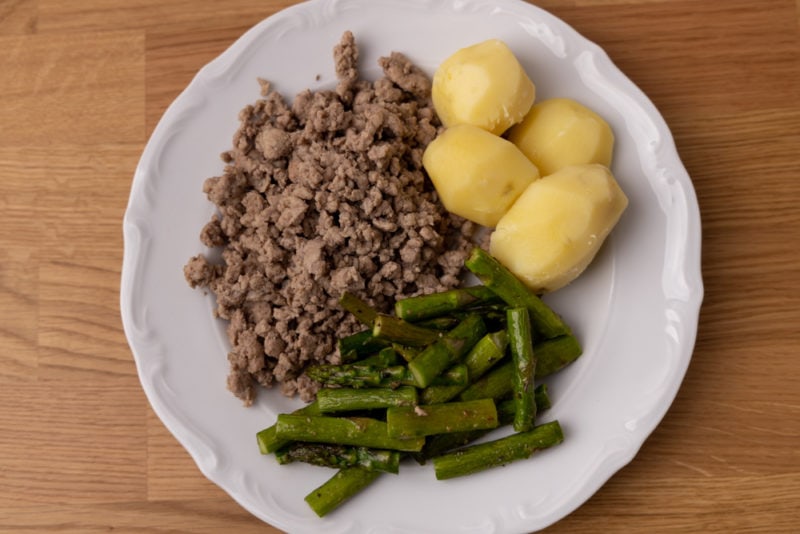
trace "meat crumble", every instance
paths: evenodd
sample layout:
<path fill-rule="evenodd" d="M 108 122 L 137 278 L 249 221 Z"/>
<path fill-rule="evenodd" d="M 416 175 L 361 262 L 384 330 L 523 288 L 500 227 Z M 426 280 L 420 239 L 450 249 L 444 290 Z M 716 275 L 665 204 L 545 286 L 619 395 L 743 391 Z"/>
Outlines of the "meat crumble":
<path fill-rule="evenodd" d="M 280 385 L 283 394 L 312 400 L 318 386 L 302 372 L 311 363 L 340 363 L 335 340 L 363 328 L 337 304 L 342 293 L 349 290 L 382 311 L 389 311 L 395 299 L 453 288 L 459 284 L 461 271 L 477 227 L 445 211 L 422 167 L 422 153 L 441 128 L 430 99 L 431 83 L 426 74 L 397 51 L 378 60 L 385 76 L 374 82 L 361 80 L 358 71 L 358 50 L 352 33 L 346 31 L 333 53 L 338 84 L 333 90 L 303 91 L 289 104 L 262 79 L 260 99 L 240 111 L 240 127 L 233 138 L 233 148 L 221 155 L 226 165 L 222 174 L 206 180 L 202 189 L 218 209 L 199 235 L 203 245 L 221 248 L 222 264 L 212 263 L 203 254 L 190 258 L 183 271 L 190 286 L 207 288 L 216 296 L 216 316 L 228 321 L 227 333 L 230 343 L 228 388 L 248 406 L 253 402 L 259 386 Z"/>

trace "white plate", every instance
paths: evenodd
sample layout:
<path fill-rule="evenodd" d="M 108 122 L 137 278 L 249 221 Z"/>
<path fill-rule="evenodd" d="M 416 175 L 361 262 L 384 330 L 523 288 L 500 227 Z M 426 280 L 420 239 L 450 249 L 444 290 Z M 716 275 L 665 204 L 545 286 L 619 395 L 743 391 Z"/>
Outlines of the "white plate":
<path fill-rule="evenodd" d="M 703 290 L 700 272 L 700 218 L 692 184 L 677 155 L 670 132 L 656 109 L 640 90 L 615 67 L 604 52 L 554 16 L 522 1 L 316 0 L 283 11 L 258 24 L 202 70 L 165 113 L 145 149 L 135 175 L 124 225 L 125 250 L 121 288 L 122 318 L 144 390 L 157 415 L 192 456 L 202 472 L 250 512 L 281 529 L 293 532 L 518 532 L 545 528 L 576 509 L 633 457 L 666 412 L 678 390 L 692 354 Z M 547 300 L 570 322 L 586 349 L 579 361 L 548 381 L 555 403 L 545 418 L 561 420 L 566 441 L 525 461 L 460 479 L 436 481 L 431 466 L 406 465 L 399 476 L 382 476 L 372 487 L 323 520 L 315 517 L 302 498 L 332 474 L 330 470 L 301 465 L 282 466 L 258 452 L 254 434 L 299 404 L 272 391 L 260 394 L 256 405 L 247 409 L 225 389 L 227 343 L 222 323 L 212 318 L 212 296 L 188 288 L 181 270 L 186 260 L 203 249 L 197 235 L 214 210 L 201 191 L 203 179 L 222 172 L 219 154 L 230 147 L 239 110 L 259 97 L 256 77 L 268 78 L 289 99 L 304 88 L 330 87 L 335 81 L 331 49 L 346 29 L 353 30 L 362 53 L 362 76 L 378 77 L 377 58 L 394 50 L 403 52 L 430 73 L 441 60 L 459 48 L 489 38 L 502 38 L 514 50 L 537 85 L 538 97 L 570 96 L 595 109 L 611 123 L 617 137 L 613 170 L 630 200 L 629 208 L 592 266 L 580 279 Z"/>

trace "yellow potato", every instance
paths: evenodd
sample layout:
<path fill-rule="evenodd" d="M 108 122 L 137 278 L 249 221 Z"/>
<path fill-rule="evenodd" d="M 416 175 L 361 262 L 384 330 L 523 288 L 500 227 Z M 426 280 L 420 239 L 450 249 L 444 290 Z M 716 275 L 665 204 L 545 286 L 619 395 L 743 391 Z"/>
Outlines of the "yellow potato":
<path fill-rule="evenodd" d="M 627 206 L 628 200 L 609 170 L 604 165 L 590 164 L 564 168 L 531 184 L 522 194 L 499 222 L 490 239 L 490 253 L 534 291 L 547 292 L 561 288 L 576 278 L 590 263 Z"/>
<path fill-rule="evenodd" d="M 431 179 L 443 204 L 448 211 L 485 226 L 493 227 L 517 198 L 539 175 L 537 168 L 510 142 L 478 127 L 464 124 L 447 129 L 428 145 L 423 155 L 423 164 Z"/>
<path fill-rule="evenodd" d="M 472 124 L 498 135 L 523 119 L 535 100 L 535 87 L 515 56 L 505 43 L 495 38 L 459 50 L 445 60 L 435 72 L 432 83 L 432 98 L 436 111 L 444 125 L 448 127 L 459 124 Z"/>
<path fill-rule="evenodd" d="M 518 146 L 522 151 L 539 169 L 543 176 L 553 173 L 566 166 L 597 163 L 610 167 L 614 142 L 614 135 L 608 124 L 593 111 L 573 100 L 562 98 L 556 98 L 540 102 L 533 106 L 522 122 L 515 126 L 509 131 L 508 139 Z"/>

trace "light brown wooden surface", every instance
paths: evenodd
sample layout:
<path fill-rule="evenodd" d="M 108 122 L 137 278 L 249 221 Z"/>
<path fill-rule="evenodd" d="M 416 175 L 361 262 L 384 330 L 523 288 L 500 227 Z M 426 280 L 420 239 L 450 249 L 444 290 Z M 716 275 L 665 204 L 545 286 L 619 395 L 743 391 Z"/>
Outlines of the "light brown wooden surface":
<path fill-rule="evenodd" d="M 119 317 L 119 281 L 123 250 L 121 224 L 134 169 L 147 138 L 163 112 L 200 67 L 220 53 L 250 26 L 293 2 L 286 0 L 127 0 L 0 0 L 0 532 L 278 532 L 250 515 L 204 477 L 150 409 L 140 386 Z M 703 220 L 703 268 L 706 291 L 694 358 L 673 406 L 637 456 L 582 507 L 547 531 L 552 532 L 797 532 L 800 527 L 800 185 L 800 4 L 794 0 L 545 0 L 538 2 L 604 48 L 623 71 L 648 94 L 666 118 L 697 191 Z"/>

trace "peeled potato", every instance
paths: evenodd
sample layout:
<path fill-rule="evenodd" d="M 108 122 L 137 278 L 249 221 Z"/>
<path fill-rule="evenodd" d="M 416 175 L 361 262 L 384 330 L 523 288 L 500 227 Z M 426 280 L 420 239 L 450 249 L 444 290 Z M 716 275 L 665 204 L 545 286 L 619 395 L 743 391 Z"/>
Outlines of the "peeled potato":
<path fill-rule="evenodd" d="M 539 169 L 543 176 L 553 173 L 566 166 L 597 163 L 610 167 L 614 142 L 613 132 L 607 123 L 593 111 L 573 100 L 564 98 L 556 98 L 543 101 L 533 106 L 522 122 L 515 126 L 509 131 L 508 139 L 518 146 L 522 151 Z"/>
<path fill-rule="evenodd" d="M 533 103 L 535 96 L 535 87 L 515 56 L 505 43 L 495 38 L 459 50 L 445 60 L 435 72 L 432 83 L 432 98 L 435 109 L 443 124 L 448 127 L 459 124 L 470 124 L 499 135 L 523 119 Z"/>
<path fill-rule="evenodd" d="M 549 292 L 563 287 L 580 275 L 590 263 L 627 206 L 628 200 L 608 168 L 598 163 L 564 168 L 534 182 L 525 190 L 499 222 L 490 239 L 490 253 L 534 291 Z"/>
<path fill-rule="evenodd" d="M 485 226 L 493 227 L 524 190 L 540 176 L 537 168 L 510 142 L 478 127 L 464 124 L 447 129 L 428 145 L 423 155 L 423 164 L 431 179 L 443 204 L 448 211 Z"/>

